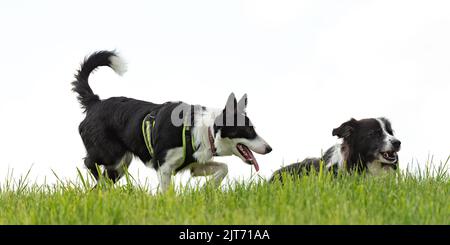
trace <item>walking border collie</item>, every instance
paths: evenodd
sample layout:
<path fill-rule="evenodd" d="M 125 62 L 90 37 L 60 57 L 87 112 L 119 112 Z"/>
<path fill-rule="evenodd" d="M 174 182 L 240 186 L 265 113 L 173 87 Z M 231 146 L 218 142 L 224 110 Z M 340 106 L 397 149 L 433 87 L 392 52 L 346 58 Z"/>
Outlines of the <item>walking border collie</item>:
<path fill-rule="evenodd" d="M 78 95 L 78 99 L 87 117 L 79 124 L 79 132 L 87 152 L 84 163 L 98 182 L 100 174 L 96 165 L 104 166 L 103 175 L 115 182 L 124 174 L 124 167 L 128 167 L 134 156 L 138 157 L 141 161 L 157 170 L 159 179 L 159 192 L 165 192 L 169 187 L 172 175 L 181 170 L 190 170 L 192 176 L 206 176 L 213 175 L 215 185 L 219 185 L 228 172 L 228 168 L 226 164 L 213 161 L 213 156 L 223 156 L 236 155 L 245 162 L 253 165 L 258 172 L 259 166 L 251 151 L 261 154 L 267 154 L 272 150 L 268 143 L 257 134 L 246 112 L 247 102 L 246 94 L 237 102 L 233 92 L 229 97 L 224 109 L 214 109 L 195 105 L 196 110 L 188 110 L 194 106 L 181 102 L 167 102 L 163 104 L 159 104 L 123 97 L 114 97 L 102 100 L 91 89 L 88 82 L 89 75 L 97 68 L 101 66 L 107 66 L 113 69 L 117 74 L 122 75 L 126 70 L 125 62 L 113 51 L 99 51 L 86 58 L 75 76 L 76 80 L 72 83 L 73 89 Z M 153 152 L 150 152 L 143 133 L 142 125 L 143 121 L 149 114 L 153 119 L 151 144 Z M 192 139 L 192 146 L 195 150 L 187 157 L 182 135 L 188 121 Z M 183 162 L 185 158 L 192 159 L 192 162 Z M 175 123 L 180 117 L 183 123 Z M 187 120 L 188 115 L 192 116 Z"/>
<path fill-rule="evenodd" d="M 319 172 L 321 163 L 324 165 L 324 169 L 332 171 L 336 174 L 339 169 L 344 169 L 350 172 L 355 172 L 360 173 L 365 171 L 374 175 L 398 169 L 398 152 L 402 143 L 395 137 L 389 120 L 385 118 L 372 118 L 357 120 L 352 118 L 337 128 L 333 129 L 332 135 L 343 139 L 343 143 L 334 145 L 326 151 L 322 158 L 308 158 L 298 163 L 292 164 L 275 171 L 270 181 L 282 180 L 283 173 L 288 175 L 299 176 L 309 172 L 313 169 Z"/>

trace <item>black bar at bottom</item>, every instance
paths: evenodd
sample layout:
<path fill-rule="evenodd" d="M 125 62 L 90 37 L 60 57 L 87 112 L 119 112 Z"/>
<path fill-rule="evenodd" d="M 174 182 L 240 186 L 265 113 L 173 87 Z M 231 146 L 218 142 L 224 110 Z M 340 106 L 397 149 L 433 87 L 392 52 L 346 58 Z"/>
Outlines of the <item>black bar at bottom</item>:
<path fill-rule="evenodd" d="M 41 239 L 45 241 L 60 241 L 81 242 L 92 241 L 105 242 L 125 242 L 142 241 L 151 244 L 156 241 L 184 243 L 193 242 L 199 244 L 237 243 L 241 242 L 261 244 L 272 243 L 280 241 L 298 241 L 299 243 L 323 241 L 332 241 L 361 242 L 365 241 L 376 242 L 386 241 L 393 242 L 403 242 L 407 241 L 422 242 L 429 242 L 436 239 L 450 241 L 450 226 L 398 226 L 394 225 L 384 226 L 291 226 L 287 225 L 275 226 L 270 225 L 266 226 L 241 225 L 237 226 L 228 225 L 220 226 L 192 226 L 188 225 L 162 226 L 79 226 L 0 226 L 0 238 L 15 241 L 25 239 L 35 241 Z"/>

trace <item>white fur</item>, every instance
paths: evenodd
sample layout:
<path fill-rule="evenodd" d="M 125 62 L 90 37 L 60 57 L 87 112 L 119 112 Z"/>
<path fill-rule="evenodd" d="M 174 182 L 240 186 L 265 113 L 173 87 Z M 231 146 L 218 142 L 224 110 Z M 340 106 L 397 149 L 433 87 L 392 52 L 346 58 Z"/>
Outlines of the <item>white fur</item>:
<path fill-rule="evenodd" d="M 240 138 L 228 139 L 228 141 L 226 141 L 226 145 L 228 148 L 227 150 L 233 152 L 231 153 L 241 158 L 241 160 L 246 161 L 246 160 L 237 149 L 236 145 L 240 143 L 246 146 L 252 151 L 261 154 L 265 154 L 266 148 L 268 144 L 259 136 L 258 135 L 255 139 L 249 140 L 244 138 Z"/>
<path fill-rule="evenodd" d="M 222 156 L 226 156 L 233 155 L 233 154 L 239 157 L 244 161 L 245 161 L 244 157 L 240 154 L 236 147 L 236 145 L 240 143 L 245 145 L 251 150 L 258 153 L 263 154 L 265 151 L 267 144 L 261 137 L 257 136 L 257 138 L 250 140 L 243 138 L 232 138 L 234 139 L 227 138 L 223 138 L 219 135 L 221 135 L 220 130 L 219 130 L 215 138 L 217 152 Z"/>
<path fill-rule="evenodd" d="M 372 175 L 378 175 L 380 174 L 382 169 L 381 164 L 379 161 L 376 160 L 367 164 L 367 172 Z"/>
<path fill-rule="evenodd" d="M 376 120 L 379 122 L 381 127 L 383 131 L 383 135 L 384 139 L 383 146 L 381 150 L 383 152 L 387 151 L 391 151 L 394 149 L 394 145 L 393 147 L 392 142 L 397 140 L 393 135 L 389 134 L 386 130 L 385 125 L 383 121 L 377 118 Z"/>
<path fill-rule="evenodd" d="M 264 154 L 268 145 L 266 141 L 261 137 L 259 135 L 255 138 L 250 140 L 248 139 L 242 138 L 238 138 L 234 140 L 236 144 L 239 143 L 241 143 L 245 145 L 251 150 L 255 152 L 260 154 Z"/>
<path fill-rule="evenodd" d="M 216 117 L 221 113 L 220 109 L 207 108 L 206 110 L 200 110 L 195 112 L 194 119 L 195 120 L 192 132 L 194 139 L 194 144 L 196 145 L 197 149 L 193 156 L 198 162 L 191 164 L 191 174 L 197 176 L 214 175 L 215 183 L 220 183 L 229 171 L 226 165 L 217 163 L 211 161 L 213 158 L 211 147 L 209 140 L 208 130 L 213 130 L 212 128 Z M 160 186 L 159 191 L 163 193 L 168 190 L 174 170 L 182 164 L 183 147 L 178 147 L 168 151 L 166 155 L 164 164 L 158 169 L 158 175 Z M 217 146 L 221 144 L 214 144 Z"/>
<path fill-rule="evenodd" d="M 195 120 L 192 132 L 194 139 L 194 143 L 197 148 L 193 156 L 197 161 L 190 166 L 192 176 L 200 176 L 213 175 L 216 185 L 219 185 L 228 172 L 228 166 L 222 163 L 214 162 L 208 131 L 209 129 L 214 135 L 213 126 L 216 118 L 221 114 L 222 110 L 213 108 L 206 108 L 206 110 L 201 110 L 195 111 L 194 120 Z M 264 154 L 268 145 L 262 138 L 258 136 L 252 140 L 238 138 L 236 139 L 222 138 L 220 131 L 215 134 L 214 143 L 217 153 L 221 156 L 235 155 L 246 161 L 235 148 L 238 143 L 246 145 L 251 150 L 258 153 Z M 158 175 L 160 183 L 160 192 L 166 192 L 170 185 L 171 177 L 175 169 L 182 164 L 182 146 L 168 151 L 164 162 L 158 170 Z M 150 165 L 150 161 L 147 165 Z"/>
<path fill-rule="evenodd" d="M 172 175 L 175 169 L 182 164 L 183 149 L 182 147 L 179 147 L 168 150 L 163 164 L 158 168 L 158 175 L 160 187 L 159 185 L 159 191 L 162 193 L 166 192 L 169 188 L 171 180 Z"/>
<path fill-rule="evenodd" d="M 376 175 L 376 176 L 388 173 L 393 171 L 391 167 L 385 166 L 383 167 L 382 163 L 378 160 L 374 160 L 373 162 L 368 163 L 367 168 L 367 172 L 371 175 Z"/>
<path fill-rule="evenodd" d="M 169 188 L 171 182 L 171 178 L 176 168 L 182 164 L 182 154 L 183 148 L 179 147 L 169 150 L 167 153 L 164 164 L 158 169 L 159 187 L 159 192 L 162 193 L 166 192 Z M 204 163 L 193 163 L 190 168 L 192 176 L 204 176 L 213 175 L 215 185 L 219 186 L 222 181 L 228 173 L 228 168 L 226 164 L 211 161 Z"/>
<path fill-rule="evenodd" d="M 196 146 L 198 147 L 196 151 L 193 156 L 200 163 L 205 163 L 209 161 L 213 158 L 211 147 L 209 140 L 208 130 L 211 130 L 211 133 L 214 133 L 213 128 L 214 122 L 216 117 L 220 114 L 221 110 L 212 108 L 208 108 L 204 111 L 200 109 L 195 116 L 195 122 L 192 131 Z"/>
<path fill-rule="evenodd" d="M 222 138 L 221 135 L 221 131 L 219 130 L 215 137 L 216 147 L 217 152 L 221 155 L 223 156 L 227 156 L 232 155 L 234 151 L 235 145 L 232 139 L 228 138 Z"/>
<path fill-rule="evenodd" d="M 213 158 L 209 140 L 208 129 L 213 133 L 213 128 L 215 118 L 223 111 L 219 109 L 207 108 L 205 111 L 201 110 L 195 114 L 195 123 L 192 130 L 194 137 L 195 143 L 198 147 L 197 151 L 194 154 L 194 158 L 200 163 L 205 163 L 209 161 Z M 236 138 L 232 139 L 226 138 L 221 138 L 220 130 L 215 136 L 214 143 L 218 154 L 222 156 L 226 156 L 234 154 L 240 157 L 240 153 L 235 149 L 237 144 L 241 143 L 247 146 L 251 150 L 260 154 L 264 154 L 268 145 L 264 139 L 258 136 L 254 139 L 250 140 L 243 138 Z"/>
<path fill-rule="evenodd" d="M 341 146 L 341 144 L 335 144 L 332 150 L 333 151 L 332 155 L 330 159 L 326 164 L 326 168 L 328 169 L 332 167 L 333 166 L 338 165 L 339 168 L 344 168 L 344 157 L 342 153 Z M 390 172 L 392 169 L 389 167 L 383 167 L 382 163 L 378 160 L 375 160 L 372 162 L 367 163 L 367 170 L 369 174 L 374 175 L 379 175 L 381 174 Z"/>
<path fill-rule="evenodd" d="M 111 63 L 110 66 L 118 75 L 122 76 L 127 70 L 127 65 L 125 61 L 121 57 L 117 56 L 111 56 L 109 59 Z"/>
<path fill-rule="evenodd" d="M 200 176 L 206 176 L 213 175 L 214 181 L 215 186 L 219 187 L 222 181 L 228 173 L 228 168 L 226 164 L 217 162 L 207 162 L 209 163 L 201 164 L 197 163 L 192 165 L 191 168 L 191 174 L 193 177 Z"/>
<path fill-rule="evenodd" d="M 332 155 L 330 159 L 326 164 L 326 167 L 329 168 L 335 165 L 339 165 L 339 168 L 343 168 L 345 160 L 341 150 L 342 144 L 335 144 L 332 150 Z M 378 121 L 383 131 L 383 135 L 384 139 L 383 146 L 381 150 L 382 152 L 386 151 L 390 151 L 394 149 L 392 142 L 398 139 L 387 132 L 386 127 L 384 123 L 380 118 L 375 119 Z M 374 161 L 367 164 L 369 174 L 375 175 L 387 172 L 392 169 L 388 167 L 383 167 L 382 163 L 380 162 L 383 157 L 379 156 L 379 159 Z"/>
<path fill-rule="evenodd" d="M 341 144 L 335 144 L 332 150 L 333 152 L 331 157 L 328 163 L 326 163 L 326 168 L 330 168 L 335 165 L 338 165 L 339 168 L 343 168 L 344 162 L 344 157 L 341 150 Z"/>

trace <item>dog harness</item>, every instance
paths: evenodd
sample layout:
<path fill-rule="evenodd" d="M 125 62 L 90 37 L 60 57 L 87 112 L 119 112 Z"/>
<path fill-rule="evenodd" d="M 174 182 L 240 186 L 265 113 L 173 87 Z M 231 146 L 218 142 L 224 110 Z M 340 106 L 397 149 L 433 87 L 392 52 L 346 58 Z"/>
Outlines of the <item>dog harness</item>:
<path fill-rule="evenodd" d="M 175 170 L 175 174 L 176 173 L 192 163 L 197 162 L 193 155 L 196 150 L 195 140 L 192 134 L 192 129 L 194 117 L 194 106 L 191 106 L 191 124 L 187 125 L 186 121 L 183 125 L 182 134 L 182 139 L 183 157 L 182 155 L 183 163 Z M 148 114 L 144 117 L 142 124 L 142 132 L 145 143 L 149 153 L 153 160 L 155 156 L 154 147 L 156 142 L 154 136 L 155 122 L 157 111 L 153 111 Z"/>

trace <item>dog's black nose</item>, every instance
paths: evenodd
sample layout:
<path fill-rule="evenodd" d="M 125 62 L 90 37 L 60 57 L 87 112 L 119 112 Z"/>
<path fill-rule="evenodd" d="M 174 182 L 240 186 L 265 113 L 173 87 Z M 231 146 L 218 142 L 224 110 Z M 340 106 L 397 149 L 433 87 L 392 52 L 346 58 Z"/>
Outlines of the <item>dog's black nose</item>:
<path fill-rule="evenodd" d="M 393 148 L 399 149 L 401 145 L 401 141 L 396 139 L 395 139 L 391 141 L 391 144 L 395 147 Z"/>
<path fill-rule="evenodd" d="M 272 149 L 268 144 L 266 147 L 265 153 L 266 151 L 266 154 L 271 152 L 272 150 Z"/>

